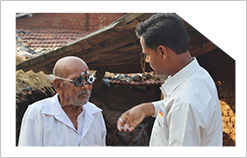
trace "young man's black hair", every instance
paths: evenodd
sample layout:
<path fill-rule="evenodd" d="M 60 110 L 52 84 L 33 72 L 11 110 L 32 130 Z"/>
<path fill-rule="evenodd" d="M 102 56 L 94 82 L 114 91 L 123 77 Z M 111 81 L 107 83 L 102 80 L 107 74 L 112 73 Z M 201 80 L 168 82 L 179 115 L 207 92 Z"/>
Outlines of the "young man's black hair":
<path fill-rule="evenodd" d="M 186 29 L 180 17 L 174 13 L 160 13 L 152 16 L 148 19 L 140 24 L 136 29 L 136 34 L 139 38 L 140 37 L 142 36 L 145 42 L 145 45 L 151 48 L 155 49 L 160 45 L 166 46 L 173 50 L 176 54 L 180 54 L 186 52 L 189 48 L 189 37 Z"/>

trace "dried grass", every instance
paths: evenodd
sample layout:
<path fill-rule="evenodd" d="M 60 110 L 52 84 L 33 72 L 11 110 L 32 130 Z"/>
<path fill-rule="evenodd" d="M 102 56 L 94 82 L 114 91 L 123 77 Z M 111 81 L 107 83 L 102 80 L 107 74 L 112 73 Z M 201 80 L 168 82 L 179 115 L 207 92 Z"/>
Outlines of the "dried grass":
<path fill-rule="evenodd" d="M 32 87 L 30 88 L 38 90 L 40 91 L 44 93 L 45 93 L 44 88 L 46 88 L 53 94 L 55 94 L 55 92 L 52 88 L 53 86 L 52 82 L 48 77 L 46 74 L 41 71 L 37 73 L 35 73 L 31 70 L 27 72 L 24 72 L 23 70 L 20 70 L 16 71 L 16 93 L 24 93 L 23 90 L 24 89 L 27 87 Z"/>
<path fill-rule="evenodd" d="M 24 94 L 23 90 L 28 87 L 30 87 L 34 90 L 38 90 L 41 92 L 45 93 L 45 88 L 49 90 L 52 94 L 55 94 L 55 91 L 51 88 L 53 87 L 52 80 L 50 80 L 48 75 L 41 71 L 37 73 L 36 73 L 31 70 L 27 72 L 22 71 L 24 70 L 19 70 L 17 71 L 16 72 L 16 94 L 20 93 Z M 16 54 L 16 65 L 24 61 L 25 61 L 24 57 L 17 53 Z"/>

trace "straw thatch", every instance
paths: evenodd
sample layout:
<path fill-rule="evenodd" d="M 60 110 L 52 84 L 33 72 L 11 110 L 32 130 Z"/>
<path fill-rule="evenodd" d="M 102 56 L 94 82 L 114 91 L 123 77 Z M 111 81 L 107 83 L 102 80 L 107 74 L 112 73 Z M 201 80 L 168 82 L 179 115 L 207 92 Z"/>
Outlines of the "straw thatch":
<path fill-rule="evenodd" d="M 44 93 L 45 93 L 45 88 L 47 88 L 50 92 L 54 94 L 55 93 L 53 89 L 52 88 L 53 86 L 52 81 L 46 74 L 41 71 L 37 73 L 35 73 L 31 70 L 27 72 L 24 72 L 23 70 L 20 70 L 16 71 L 16 92 L 19 93 L 23 93 L 23 89 L 27 88 L 25 87 L 30 87 L 33 89 L 38 90 Z"/>

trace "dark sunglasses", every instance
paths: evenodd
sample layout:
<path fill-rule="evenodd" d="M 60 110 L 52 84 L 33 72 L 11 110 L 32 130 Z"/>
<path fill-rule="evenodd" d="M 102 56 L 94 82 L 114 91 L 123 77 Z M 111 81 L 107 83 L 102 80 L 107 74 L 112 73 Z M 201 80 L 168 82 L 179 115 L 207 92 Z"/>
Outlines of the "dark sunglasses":
<path fill-rule="evenodd" d="M 90 75 L 89 72 L 90 71 L 84 71 L 86 72 L 82 72 L 81 75 L 73 80 L 65 78 L 59 77 L 54 75 L 55 77 L 59 79 L 68 81 L 72 83 L 74 83 L 74 85 L 78 87 L 79 86 L 83 85 L 85 81 L 87 85 L 88 84 L 93 84 L 95 82 L 96 78 L 95 76 L 94 78 L 94 74 Z M 85 76 L 85 80 L 83 76 L 83 74 Z"/>

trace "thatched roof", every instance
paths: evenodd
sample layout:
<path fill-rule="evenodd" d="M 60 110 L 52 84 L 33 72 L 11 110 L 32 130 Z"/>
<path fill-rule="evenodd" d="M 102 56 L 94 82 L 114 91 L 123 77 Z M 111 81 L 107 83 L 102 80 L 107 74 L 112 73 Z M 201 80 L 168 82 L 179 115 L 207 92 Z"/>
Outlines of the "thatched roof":
<path fill-rule="evenodd" d="M 52 87 L 53 87 L 53 82 L 52 78 L 48 76 L 48 75 L 41 71 L 37 73 L 36 73 L 31 70 L 27 72 L 24 72 L 23 70 L 20 70 L 16 71 L 16 94 L 24 94 L 24 91 L 22 91 L 28 87 L 32 88 L 33 90 L 37 90 L 43 93 L 45 93 L 46 89 L 50 91 L 53 94 L 55 94 L 55 92 Z M 16 62 L 17 64 L 20 63 L 24 61 L 21 57 L 17 55 L 16 58 Z"/>
<path fill-rule="evenodd" d="M 52 79 L 49 79 L 49 76 L 45 74 L 41 71 L 37 73 L 35 73 L 31 70 L 27 72 L 21 71 L 23 70 L 19 70 L 17 71 L 16 72 L 16 93 L 23 93 L 23 90 L 28 87 L 30 87 L 33 89 L 38 90 L 41 92 L 45 93 L 45 88 L 47 88 L 50 92 L 55 93 L 55 92 L 52 88 L 53 86 Z"/>
<path fill-rule="evenodd" d="M 21 69 L 25 71 L 32 70 L 36 72 L 42 71 L 46 73 L 51 73 L 54 65 L 57 60 L 65 56 L 72 55 L 77 56 L 81 58 L 89 65 L 90 69 L 98 70 L 101 69 L 111 72 L 128 73 L 135 73 L 142 72 L 141 63 L 140 65 L 141 59 L 140 55 L 141 49 L 139 41 L 135 35 L 135 28 L 138 23 L 145 20 L 153 14 L 150 13 L 131 13 L 124 16 L 118 20 L 107 26 L 97 31 L 87 35 L 59 49 L 43 55 L 34 58 L 26 61 L 17 65 L 16 68 L 17 70 Z M 203 54 L 213 50 L 217 48 L 215 45 L 185 21 L 184 21 L 190 37 L 190 51 L 193 56 L 199 56 Z M 151 70 L 148 65 L 146 70 Z"/>

